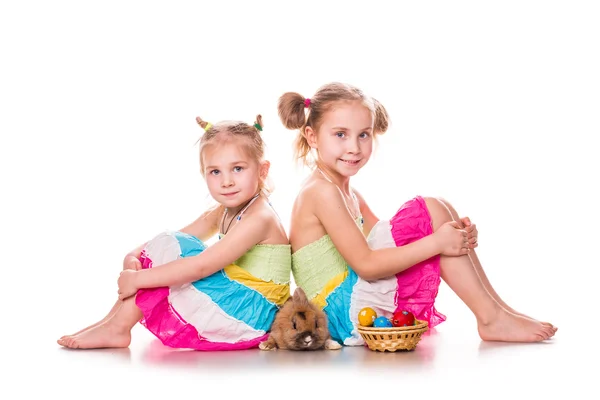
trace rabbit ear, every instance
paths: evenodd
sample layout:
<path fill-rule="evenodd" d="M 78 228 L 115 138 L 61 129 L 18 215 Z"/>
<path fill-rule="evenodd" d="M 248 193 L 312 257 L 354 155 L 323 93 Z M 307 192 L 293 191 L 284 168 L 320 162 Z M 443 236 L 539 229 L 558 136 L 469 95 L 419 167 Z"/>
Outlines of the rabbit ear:
<path fill-rule="evenodd" d="M 308 300 L 305 293 L 302 288 L 298 287 L 297 287 L 294 292 L 293 299 L 295 305 L 303 305 L 308 303 Z"/>

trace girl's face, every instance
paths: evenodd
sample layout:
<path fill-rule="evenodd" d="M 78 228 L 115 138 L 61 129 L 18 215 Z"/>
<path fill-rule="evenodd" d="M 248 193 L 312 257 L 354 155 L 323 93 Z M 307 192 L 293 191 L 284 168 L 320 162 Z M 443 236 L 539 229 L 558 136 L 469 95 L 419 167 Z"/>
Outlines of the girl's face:
<path fill-rule="evenodd" d="M 268 161 L 258 162 L 248 154 L 238 142 L 238 138 L 217 144 L 206 149 L 204 153 L 205 177 L 210 194 L 218 202 L 229 209 L 241 206 L 255 195 L 258 191 L 261 178 L 265 179 L 268 173 L 269 165 Z"/>
<path fill-rule="evenodd" d="M 356 174 L 368 161 L 372 153 L 373 141 L 373 132 L 374 118 L 371 111 L 359 101 L 343 101 L 336 104 L 323 117 L 322 123 L 317 133 L 310 127 L 305 128 L 306 137 L 310 147 L 317 150 L 319 163 L 327 167 L 331 172 L 335 172 L 343 177 L 350 177 Z"/>

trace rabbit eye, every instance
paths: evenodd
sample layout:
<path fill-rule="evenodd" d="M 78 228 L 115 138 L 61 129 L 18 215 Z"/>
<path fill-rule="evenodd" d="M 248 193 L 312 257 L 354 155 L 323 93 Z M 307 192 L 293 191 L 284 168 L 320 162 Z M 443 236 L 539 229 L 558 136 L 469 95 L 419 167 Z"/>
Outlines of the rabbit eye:
<path fill-rule="evenodd" d="M 296 327 L 296 321 L 295 316 L 292 320 L 292 326 L 294 330 L 298 329 Z"/>

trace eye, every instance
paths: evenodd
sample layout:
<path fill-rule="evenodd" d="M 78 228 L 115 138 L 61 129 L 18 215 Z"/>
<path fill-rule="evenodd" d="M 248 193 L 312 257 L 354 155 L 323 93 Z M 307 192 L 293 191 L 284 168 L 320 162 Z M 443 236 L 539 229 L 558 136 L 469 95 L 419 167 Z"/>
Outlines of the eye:
<path fill-rule="evenodd" d="M 368 136 L 370 135 L 366 132 L 361 133 L 359 136 L 362 140 L 363 139 L 370 137 Z"/>
<path fill-rule="evenodd" d="M 219 170 L 215 169 L 213 171 L 212 169 L 209 173 L 212 175 L 216 175 L 215 176 L 219 174 L 220 172 Z"/>
<path fill-rule="evenodd" d="M 234 172 L 241 172 L 243 169 L 243 167 L 239 166 L 237 166 L 233 168 Z"/>
<path fill-rule="evenodd" d="M 345 136 L 345 132 L 339 131 L 340 132 L 336 132 L 335 135 L 340 138 L 343 138 Z"/>

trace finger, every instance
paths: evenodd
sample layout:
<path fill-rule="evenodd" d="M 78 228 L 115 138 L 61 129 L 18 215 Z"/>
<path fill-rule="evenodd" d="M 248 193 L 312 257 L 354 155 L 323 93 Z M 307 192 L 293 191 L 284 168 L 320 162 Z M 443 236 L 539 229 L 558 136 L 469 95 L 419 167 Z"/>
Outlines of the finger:
<path fill-rule="evenodd" d="M 471 244 L 473 244 L 477 243 L 477 237 L 469 237 L 467 241 Z"/>
<path fill-rule="evenodd" d="M 468 217 L 463 217 L 465 218 L 461 218 L 461 222 L 462 222 L 464 226 L 470 226 L 471 224 L 470 218 Z"/>

